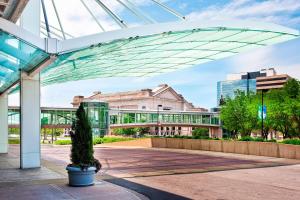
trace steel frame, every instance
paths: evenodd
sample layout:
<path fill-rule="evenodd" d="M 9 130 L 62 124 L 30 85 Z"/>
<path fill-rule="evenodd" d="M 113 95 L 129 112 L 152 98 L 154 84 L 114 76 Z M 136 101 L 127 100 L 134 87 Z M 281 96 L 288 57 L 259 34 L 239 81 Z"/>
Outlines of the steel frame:
<path fill-rule="evenodd" d="M 184 21 L 165 23 L 145 25 L 143 26 L 112 31 L 86 36 L 60 41 L 53 38 L 49 38 L 43 39 L 31 33 L 8 21 L 0 17 L 0 30 L 13 35 L 19 39 L 46 52 L 50 55 L 58 55 L 87 48 L 88 47 L 117 40 L 160 34 L 171 32 L 177 32 L 189 30 L 197 30 L 213 28 L 228 29 L 253 30 L 264 32 L 274 32 L 298 36 L 300 35 L 299 31 L 288 28 L 278 25 L 267 23 L 249 22 L 236 20 L 232 21 Z M 48 67 L 43 64 L 40 66 L 36 66 L 35 70 L 39 70 L 40 67 Z M 53 62 L 53 58 L 50 60 Z"/>

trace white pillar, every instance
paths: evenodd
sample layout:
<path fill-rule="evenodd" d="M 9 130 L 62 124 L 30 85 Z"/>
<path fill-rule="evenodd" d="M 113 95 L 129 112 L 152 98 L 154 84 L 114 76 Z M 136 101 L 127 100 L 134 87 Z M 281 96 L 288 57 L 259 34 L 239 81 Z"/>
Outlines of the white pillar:
<path fill-rule="evenodd" d="M 6 93 L 1 95 L 0 96 L 0 153 L 7 153 L 8 151 L 8 97 Z"/>
<path fill-rule="evenodd" d="M 21 91 L 20 89 L 21 97 L 21 168 L 31 168 L 40 167 L 40 131 L 41 127 L 40 122 L 40 79 L 39 74 L 35 75 L 34 77 L 30 77 L 25 74 L 27 73 L 21 73 Z"/>
<path fill-rule="evenodd" d="M 21 111 L 21 150 L 20 154 L 21 164 L 21 168 L 31 168 L 40 167 L 40 127 L 41 129 L 40 120 L 40 75 L 38 74 L 32 77 L 28 76 L 26 73 L 22 72 L 21 77 L 20 101 Z M 21 27 L 29 31 L 38 36 L 40 36 L 40 0 L 30 0 L 27 5 L 22 14 L 20 22 Z"/>

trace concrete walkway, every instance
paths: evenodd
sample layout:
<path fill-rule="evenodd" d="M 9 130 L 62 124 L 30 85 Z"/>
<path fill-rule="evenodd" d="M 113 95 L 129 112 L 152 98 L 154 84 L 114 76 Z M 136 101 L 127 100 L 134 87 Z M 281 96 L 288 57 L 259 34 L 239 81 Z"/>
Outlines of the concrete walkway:
<path fill-rule="evenodd" d="M 65 181 L 61 181 L 54 180 L 45 182 L 45 180 L 42 182 L 28 183 L 21 185 L 17 184 L 13 186 L 5 186 L 1 185 L 0 190 L 0 199 L 7 200 L 13 200 L 17 199 L 28 200 L 43 200 L 80 199 L 84 200 L 88 199 L 90 200 L 94 199 L 101 200 L 134 200 L 149 199 L 139 194 L 129 190 L 113 184 L 104 181 L 96 182 L 94 186 L 86 187 L 70 187 L 66 185 Z"/>
<path fill-rule="evenodd" d="M 95 186 L 85 187 L 71 187 L 67 185 L 68 182 L 66 170 L 61 166 L 57 169 L 55 163 L 50 164 L 47 167 L 47 162 L 43 162 L 43 166 L 40 168 L 23 170 L 19 169 L 19 154 L 18 145 L 11 145 L 10 150 L 8 154 L 0 154 L 0 200 L 13 200 L 17 199 L 28 200 L 49 200 L 74 199 L 91 200 L 95 199 L 100 200 L 147 200 L 148 198 L 131 190 L 108 182 L 103 180 L 96 180 Z"/>

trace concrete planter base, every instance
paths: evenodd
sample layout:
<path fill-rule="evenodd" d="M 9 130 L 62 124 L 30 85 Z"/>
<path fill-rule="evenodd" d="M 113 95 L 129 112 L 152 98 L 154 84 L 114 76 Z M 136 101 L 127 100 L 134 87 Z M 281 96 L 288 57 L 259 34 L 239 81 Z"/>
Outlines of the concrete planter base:
<path fill-rule="evenodd" d="M 69 166 L 65 169 L 68 171 L 69 183 L 70 186 L 78 187 L 89 186 L 94 185 L 94 179 L 96 167 L 90 167 L 89 168 L 85 170 L 81 170 L 81 168 L 77 167 L 71 167 Z"/>

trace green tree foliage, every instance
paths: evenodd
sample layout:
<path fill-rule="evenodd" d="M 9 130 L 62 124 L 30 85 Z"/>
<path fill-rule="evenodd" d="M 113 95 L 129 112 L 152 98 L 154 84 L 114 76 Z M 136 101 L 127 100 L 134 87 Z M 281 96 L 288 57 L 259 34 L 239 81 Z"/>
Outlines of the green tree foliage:
<path fill-rule="evenodd" d="M 271 131 L 275 132 L 279 131 L 283 134 L 284 138 L 300 137 L 300 82 L 294 79 L 290 79 L 282 89 L 276 89 L 268 91 L 264 95 L 264 104 L 267 108 L 267 116 L 264 120 L 264 127 L 262 137 L 266 139 L 268 135 Z M 258 108 L 261 103 L 261 93 L 244 95 L 245 93 L 237 91 L 236 95 L 234 99 L 226 99 L 226 104 L 222 106 L 221 113 L 221 120 L 225 128 L 232 133 L 233 137 L 240 135 L 243 137 L 250 135 L 252 131 L 260 131 L 262 126 L 262 120 L 258 118 Z"/>
<path fill-rule="evenodd" d="M 72 146 L 71 151 L 71 156 L 72 166 L 78 166 L 82 168 L 82 169 L 87 168 L 91 166 L 95 166 L 97 168 L 97 172 L 99 170 L 101 166 L 98 160 L 95 159 L 93 155 L 94 151 L 93 150 L 93 137 L 90 122 L 82 104 L 81 104 L 76 112 L 76 120 L 74 121 L 72 125 L 72 129 L 74 130 L 74 133 L 71 133 Z"/>
<path fill-rule="evenodd" d="M 209 132 L 208 128 L 197 128 L 193 130 L 192 133 L 193 138 L 200 138 L 198 139 L 203 138 L 208 138 L 209 136 Z"/>
<path fill-rule="evenodd" d="M 113 130 L 113 134 L 118 135 L 129 136 L 133 136 L 138 134 L 140 135 L 144 135 L 149 133 L 150 132 L 150 128 L 148 127 L 141 127 L 137 128 L 118 128 Z"/>
<path fill-rule="evenodd" d="M 150 132 L 150 128 L 148 127 L 139 127 L 141 128 L 137 128 L 137 133 L 138 131 L 139 135 L 143 136 L 143 135 L 151 133 Z"/>
<path fill-rule="evenodd" d="M 243 136 L 248 136 L 252 133 L 251 132 L 255 127 L 257 123 L 257 110 L 258 106 L 254 103 L 256 99 L 255 95 L 251 93 L 247 95 L 243 92 L 239 91 L 237 91 L 234 99 L 229 99 L 231 98 L 226 99 L 226 104 L 222 106 L 221 113 L 221 119 L 225 128 L 229 131 L 230 131 L 233 137 L 237 137 L 238 133 L 239 133 Z"/>
<path fill-rule="evenodd" d="M 132 136 L 135 135 L 137 132 L 137 128 L 116 128 L 118 129 L 114 129 L 113 132 L 116 136 L 117 135 Z"/>

